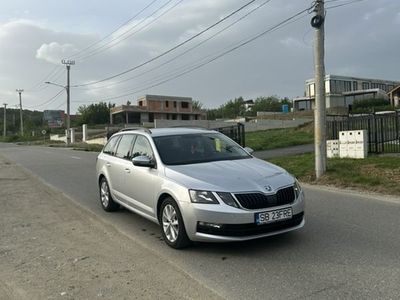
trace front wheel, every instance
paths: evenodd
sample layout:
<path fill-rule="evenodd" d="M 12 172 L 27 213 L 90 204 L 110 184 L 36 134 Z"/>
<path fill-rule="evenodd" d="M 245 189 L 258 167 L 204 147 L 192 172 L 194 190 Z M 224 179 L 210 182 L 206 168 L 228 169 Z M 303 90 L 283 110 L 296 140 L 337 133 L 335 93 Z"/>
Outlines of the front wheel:
<path fill-rule="evenodd" d="M 119 206 L 112 198 L 107 180 L 103 177 L 100 181 L 99 187 L 100 191 L 100 200 L 102 207 L 105 211 L 110 212 L 118 210 Z"/>
<path fill-rule="evenodd" d="M 189 245 L 190 241 L 186 233 L 181 213 L 178 206 L 175 201 L 171 198 L 166 198 L 163 202 L 161 206 L 160 215 L 160 220 L 162 232 L 163 237 L 166 243 L 171 247 L 176 249 L 183 248 Z"/>

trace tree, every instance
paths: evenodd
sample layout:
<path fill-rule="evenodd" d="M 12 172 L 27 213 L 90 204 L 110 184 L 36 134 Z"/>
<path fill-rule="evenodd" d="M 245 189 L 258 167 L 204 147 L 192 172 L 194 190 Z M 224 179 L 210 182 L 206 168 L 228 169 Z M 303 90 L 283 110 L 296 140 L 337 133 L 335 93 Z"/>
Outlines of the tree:
<path fill-rule="evenodd" d="M 105 124 L 109 123 L 110 112 L 110 108 L 115 106 L 115 104 L 101 102 L 97 104 L 91 104 L 87 106 L 85 105 L 79 107 L 78 110 L 78 114 L 80 114 L 79 121 L 80 124 Z"/>
<path fill-rule="evenodd" d="M 201 111 L 203 108 L 203 103 L 199 102 L 201 101 L 195 100 L 192 103 L 192 107 L 193 111 Z"/>

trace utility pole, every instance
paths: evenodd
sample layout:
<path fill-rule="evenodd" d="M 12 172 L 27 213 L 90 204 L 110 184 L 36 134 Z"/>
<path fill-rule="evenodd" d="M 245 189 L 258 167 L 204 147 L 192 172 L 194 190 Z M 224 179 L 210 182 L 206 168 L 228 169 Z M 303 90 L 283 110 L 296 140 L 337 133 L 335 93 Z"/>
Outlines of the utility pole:
<path fill-rule="evenodd" d="M 23 132 L 23 120 L 22 103 L 22 97 L 21 95 L 24 90 L 22 89 L 16 89 L 16 92 L 20 93 L 19 94 L 20 111 L 20 127 L 21 135 L 22 137 L 24 133 Z"/>
<path fill-rule="evenodd" d="M 325 19 L 324 0 L 316 0 L 314 9 L 315 15 L 311 20 L 311 24 L 315 29 L 314 55 L 315 75 L 315 108 L 314 113 L 315 135 L 315 166 L 316 178 L 319 179 L 326 171 L 326 110 L 325 87 L 325 76 L 324 53 L 324 23 Z"/>
<path fill-rule="evenodd" d="M 4 105 L 4 113 L 3 128 L 4 126 L 3 136 L 6 137 L 6 108 L 7 104 L 5 102 Z"/>
<path fill-rule="evenodd" d="M 70 123 L 70 67 L 75 64 L 75 61 L 73 60 L 67 60 L 63 59 L 61 62 L 66 65 L 67 71 L 67 84 L 66 88 L 67 94 L 67 146 L 70 145 L 71 140 Z"/>

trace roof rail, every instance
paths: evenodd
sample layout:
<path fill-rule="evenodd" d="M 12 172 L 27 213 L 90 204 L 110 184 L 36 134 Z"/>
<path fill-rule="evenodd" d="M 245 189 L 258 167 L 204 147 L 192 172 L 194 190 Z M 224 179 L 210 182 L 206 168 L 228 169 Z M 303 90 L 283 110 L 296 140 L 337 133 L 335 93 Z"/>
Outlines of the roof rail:
<path fill-rule="evenodd" d="M 141 127 L 128 127 L 124 128 L 118 131 L 121 132 L 133 130 L 140 130 L 150 134 L 152 133 L 150 129 Z"/>
<path fill-rule="evenodd" d="M 189 128 L 203 130 L 212 130 L 207 128 L 194 125 L 174 125 L 176 126 L 171 126 L 168 128 Z"/>

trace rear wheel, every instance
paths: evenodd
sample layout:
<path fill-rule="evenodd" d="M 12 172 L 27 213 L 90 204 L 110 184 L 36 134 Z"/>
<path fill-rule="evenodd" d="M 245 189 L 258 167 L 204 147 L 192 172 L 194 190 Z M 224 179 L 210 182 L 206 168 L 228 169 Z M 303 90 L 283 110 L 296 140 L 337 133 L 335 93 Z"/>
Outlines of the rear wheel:
<path fill-rule="evenodd" d="M 107 180 L 103 177 L 100 181 L 99 188 L 100 196 L 100 200 L 102 207 L 105 211 L 110 212 L 118 210 L 119 206 L 112 198 Z"/>
<path fill-rule="evenodd" d="M 160 219 L 162 234 L 165 241 L 168 245 L 176 249 L 183 248 L 189 245 L 190 241 L 186 233 L 181 213 L 177 204 L 172 198 L 168 197 L 163 202 L 161 206 L 160 213 Z"/>

